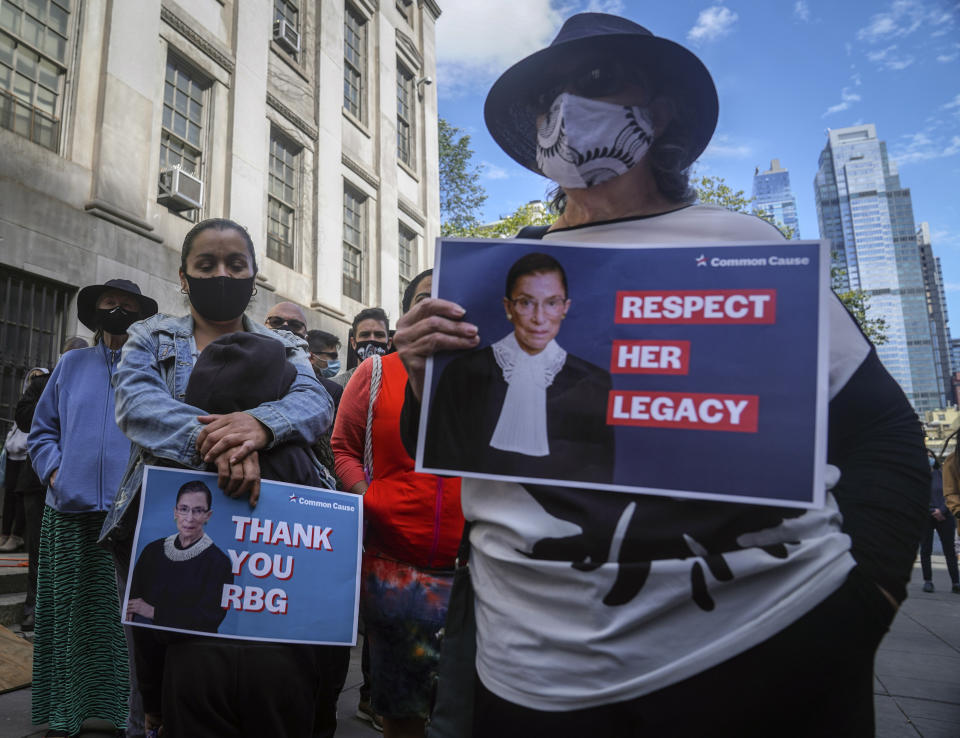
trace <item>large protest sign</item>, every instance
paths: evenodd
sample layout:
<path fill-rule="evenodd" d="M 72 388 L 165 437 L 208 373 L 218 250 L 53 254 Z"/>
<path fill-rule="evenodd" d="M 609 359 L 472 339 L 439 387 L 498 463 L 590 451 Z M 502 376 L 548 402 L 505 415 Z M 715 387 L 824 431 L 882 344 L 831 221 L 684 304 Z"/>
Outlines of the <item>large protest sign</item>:
<path fill-rule="evenodd" d="M 353 495 L 263 479 L 257 507 L 251 509 L 246 499 L 231 499 L 217 488 L 217 474 L 149 466 L 145 469 L 138 521 L 123 609 L 124 623 L 180 632 L 253 640 L 344 645 L 356 643 L 363 498 Z"/>
<path fill-rule="evenodd" d="M 826 307 L 830 298 L 828 244 L 812 241 L 702 245 L 656 245 L 620 246 L 441 238 L 437 247 L 432 295 L 457 302 L 467 310 L 464 319 L 479 327 L 480 343 L 476 351 L 437 355 L 428 362 L 419 433 L 417 471 L 649 494 L 810 508 L 823 505 L 826 450 L 827 361 Z M 551 256 L 564 272 L 538 271 L 543 279 L 514 283 L 506 301 L 507 275 L 543 261 L 535 253 Z M 565 277 L 569 302 L 563 300 Z"/>

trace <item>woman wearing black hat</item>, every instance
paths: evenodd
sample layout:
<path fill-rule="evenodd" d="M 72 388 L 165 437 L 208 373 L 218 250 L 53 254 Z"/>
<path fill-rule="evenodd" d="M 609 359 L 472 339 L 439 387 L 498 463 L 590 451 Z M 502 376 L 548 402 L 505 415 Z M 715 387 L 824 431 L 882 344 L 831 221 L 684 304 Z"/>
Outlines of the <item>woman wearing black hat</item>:
<path fill-rule="evenodd" d="M 49 722 L 50 735 L 74 735 L 87 717 L 108 720 L 121 730 L 126 725 L 128 688 L 127 651 L 120 623 L 115 571 L 109 553 L 96 543 L 108 509 L 112 506 L 130 451 L 130 443 L 116 424 L 112 380 L 131 323 L 157 313 L 157 302 L 141 294 L 138 285 L 126 280 L 116 279 L 83 288 L 78 295 L 78 318 L 96 335 L 93 347 L 66 352 L 57 365 L 38 402 L 27 444 L 34 470 L 48 488 L 40 541 L 38 586 L 36 595 L 32 718 L 35 723 Z"/>
<path fill-rule="evenodd" d="M 872 736 L 872 656 L 906 590 L 930 484 L 919 425 L 905 397 L 839 300 L 830 301 L 829 462 L 841 471 L 823 509 L 806 511 L 463 479 L 463 514 L 472 524 L 470 569 L 475 591 L 478 652 L 474 736 L 579 735 Z M 493 84 L 484 112 L 491 135 L 515 161 L 556 181 L 560 216 L 543 239 L 587 243 L 707 243 L 781 239 L 776 229 L 755 217 L 693 203 L 686 172 L 711 138 L 717 119 L 717 97 L 710 75 L 693 53 L 624 18 L 587 12 L 568 19 L 551 46 L 517 63 Z M 479 341 L 476 327 L 460 321 L 465 311 L 453 302 L 426 299 L 402 318 L 394 340 L 410 376 L 405 439 L 410 448 L 426 357 L 437 351 L 475 348 Z"/>

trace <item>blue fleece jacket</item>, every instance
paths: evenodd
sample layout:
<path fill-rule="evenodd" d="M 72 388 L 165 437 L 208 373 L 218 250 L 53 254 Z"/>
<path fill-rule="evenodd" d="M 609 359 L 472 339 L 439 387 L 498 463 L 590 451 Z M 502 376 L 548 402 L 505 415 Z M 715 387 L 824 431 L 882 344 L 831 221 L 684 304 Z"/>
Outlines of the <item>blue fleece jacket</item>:
<path fill-rule="evenodd" d="M 110 510 L 130 454 L 130 442 L 116 425 L 114 397 L 111 378 L 121 351 L 109 351 L 102 343 L 92 347 L 67 352 L 56 366 L 39 400 L 28 439 L 28 452 L 37 475 L 48 487 L 46 503 L 58 511 L 68 513 Z M 56 482 L 50 485 L 50 475 L 57 470 Z"/>

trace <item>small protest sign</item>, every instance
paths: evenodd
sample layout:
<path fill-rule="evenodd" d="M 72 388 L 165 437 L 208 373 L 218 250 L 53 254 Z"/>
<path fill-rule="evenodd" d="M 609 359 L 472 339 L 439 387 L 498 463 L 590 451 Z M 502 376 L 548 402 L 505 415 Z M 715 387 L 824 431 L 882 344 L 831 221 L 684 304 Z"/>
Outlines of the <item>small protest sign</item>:
<path fill-rule="evenodd" d="M 481 341 L 476 351 L 435 355 L 428 363 L 419 432 L 417 471 L 615 491 L 807 508 L 823 506 L 826 450 L 827 358 L 826 306 L 830 296 L 828 243 L 816 241 L 700 245 L 592 245 L 551 242 L 439 239 L 432 295 L 458 303 L 466 309 L 464 319 L 478 326 Z"/>
<path fill-rule="evenodd" d="M 355 495 L 262 479 L 258 505 L 251 510 L 247 499 L 232 499 L 219 490 L 215 473 L 146 466 L 131 564 L 124 598 L 123 623 L 172 631 L 251 640 L 338 645 L 356 644 L 362 516 L 362 498 Z"/>

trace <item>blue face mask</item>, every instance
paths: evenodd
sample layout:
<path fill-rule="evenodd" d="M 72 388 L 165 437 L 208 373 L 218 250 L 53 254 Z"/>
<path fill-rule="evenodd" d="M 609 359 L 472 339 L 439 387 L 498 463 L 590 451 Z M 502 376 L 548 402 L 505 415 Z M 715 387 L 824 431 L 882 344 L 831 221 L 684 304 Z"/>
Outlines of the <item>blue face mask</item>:
<path fill-rule="evenodd" d="M 327 378 L 332 378 L 340 372 L 341 364 L 340 359 L 335 360 L 328 360 L 326 367 L 319 370 L 320 376 Z"/>
<path fill-rule="evenodd" d="M 929 465 L 932 467 L 934 467 L 936 462 L 935 458 L 931 457 L 928 457 Z"/>

